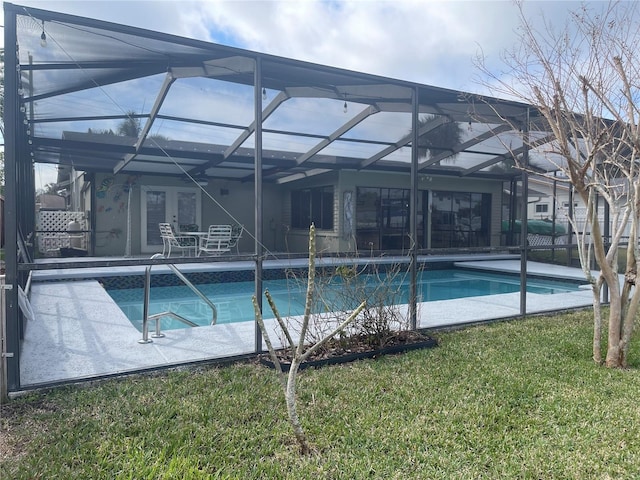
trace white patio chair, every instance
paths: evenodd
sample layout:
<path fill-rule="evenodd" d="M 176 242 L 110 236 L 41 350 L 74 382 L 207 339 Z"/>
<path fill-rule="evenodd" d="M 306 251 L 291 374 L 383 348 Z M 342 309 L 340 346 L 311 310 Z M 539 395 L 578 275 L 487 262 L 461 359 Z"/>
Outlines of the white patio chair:
<path fill-rule="evenodd" d="M 239 248 L 238 243 L 240 238 L 241 238 L 244 231 L 244 226 L 239 224 L 232 226 L 231 240 L 229 244 L 230 249 L 231 248 L 236 247 L 236 251 L 239 255 Z"/>
<path fill-rule="evenodd" d="M 201 238 L 198 255 L 202 254 L 206 254 L 214 256 L 218 256 L 222 254 L 230 251 L 230 246 L 232 229 L 231 225 L 210 225 L 208 231 L 208 235 Z"/>
<path fill-rule="evenodd" d="M 176 249 L 181 251 L 183 257 L 186 250 L 190 254 L 197 255 L 198 242 L 196 237 L 183 235 L 175 235 L 170 223 L 159 223 L 160 232 L 163 243 L 163 256 L 170 257 L 172 249 Z"/>

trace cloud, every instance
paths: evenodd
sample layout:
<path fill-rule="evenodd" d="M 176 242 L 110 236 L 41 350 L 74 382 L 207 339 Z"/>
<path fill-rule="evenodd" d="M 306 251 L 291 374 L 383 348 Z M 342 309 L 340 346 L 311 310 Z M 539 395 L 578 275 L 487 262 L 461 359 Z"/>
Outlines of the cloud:
<path fill-rule="evenodd" d="M 240 0 L 174 1 L 78 0 L 74 1 L 24 0 L 21 4 L 124 24 L 332 66 L 448 88 L 475 91 L 482 89 L 473 78 L 477 72 L 473 59 L 481 51 L 491 65 L 498 65 L 500 52 L 514 43 L 518 24 L 518 10 L 510 0 L 461 1 L 457 0 Z M 581 3 L 570 1 L 539 1 L 525 3 L 526 12 L 537 22 L 541 13 L 560 24 L 567 16 L 567 12 L 578 7 Z"/>
<path fill-rule="evenodd" d="M 299 2 L 228 2 L 224 1 L 206 2 L 203 7 L 203 21 L 212 26 L 211 35 L 213 41 L 231 40 L 236 45 L 263 52 L 375 74 L 446 87 L 459 88 L 470 85 L 469 79 L 473 65 L 472 60 L 481 45 L 492 51 L 513 36 L 517 11 L 510 2 L 433 2 L 398 0 L 392 1 L 362 1 L 340 2 L 311 1 Z"/>

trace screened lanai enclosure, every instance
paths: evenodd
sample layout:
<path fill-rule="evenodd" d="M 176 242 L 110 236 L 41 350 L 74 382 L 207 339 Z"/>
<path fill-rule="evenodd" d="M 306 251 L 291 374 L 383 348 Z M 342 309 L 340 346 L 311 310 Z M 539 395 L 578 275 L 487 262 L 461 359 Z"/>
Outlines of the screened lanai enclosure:
<path fill-rule="evenodd" d="M 243 302 L 255 294 L 261 304 L 266 283 L 306 266 L 309 226 L 316 225 L 318 259 L 326 269 L 338 264 L 401 265 L 405 273 L 403 309 L 409 329 L 478 321 L 585 304 L 584 291 L 555 295 L 527 291 L 527 261 L 533 250 L 558 257 L 570 250 L 572 233 L 556 214 L 564 205 L 555 205 L 555 184 L 529 189 L 529 176 L 515 165 L 527 165 L 530 172 L 546 172 L 553 167 L 544 146 L 553 139 L 542 127 L 539 113 L 528 105 L 279 57 L 5 2 L 5 97 L 4 104 L 6 188 L 5 207 L 7 383 L 10 390 L 218 358 L 240 357 L 262 351 L 262 339 L 254 321 L 236 310 L 240 299 L 228 293 L 205 294 L 210 302 L 164 307 L 187 319 L 182 328 L 168 328 L 150 344 L 137 342 L 143 334 L 132 317 L 147 316 L 142 293 L 148 275 L 152 287 L 190 286 L 249 283 Z M 464 299 L 439 297 L 427 302 L 420 275 L 444 267 L 456 267 L 460 278 L 469 270 L 509 270 L 514 292 L 491 291 Z M 210 247 L 211 227 L 230 226 L 234 235 Z M 56 178 L 42 185 L 42 166 L 56 166 Z M 549 206 L 531 211 L 531 190 Z M 208 320 L 201 326 L 189 325 L 192 310 Z M 139 290 L 118 301 L 124 287 Z M 446 283 L 446 292 L 465 288 Z"/>

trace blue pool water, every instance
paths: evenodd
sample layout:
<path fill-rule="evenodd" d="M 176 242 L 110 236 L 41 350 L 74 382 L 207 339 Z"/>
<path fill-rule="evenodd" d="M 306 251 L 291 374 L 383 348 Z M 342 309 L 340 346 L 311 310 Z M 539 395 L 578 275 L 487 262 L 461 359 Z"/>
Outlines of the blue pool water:
<path fill-rule="evenodd" d="M 422 302 L 518 292 L 520 288 L 519 276 L 453 269 L 443 270 L 422 271 L 418 273 L 418 301 Z M 227 282 L 223 283 L 197 284 L 198 289 L 217 306 L 218 324 L 248 321 L 255 321 L 252 300 L 254 282 Z M 210 308 L 185 285 L 152 287 L 150 297 L 150 314 L 172 311 L 199 325 L 210 325 L 212 316 Z M 281 279 L 264 281 L 263 285 L 271 294 L 282 316 L 303 314 L 306 285 L 304 279 L 297 281 Z M 107 291 L 137 329 L 142 330 L 143 304 L 143 288 L 107 289 Z M 409 291 L 408 278 L 404 282 L 396 276 L 392 282 L 384 282 L 384 276 L 359 276 L 367 279 L 365 284 L 368 291 L 373 292 L 382 282 L 392 286 L 384 287 L 396 304 L 408 304 Z M 555 294 L 579 290 L 578 284 L 530 277 L 527 281 L 527 292 L 542 294 Z M 336 303 L 344 300 L 344 295 L 337 294 L 338 298 L 326 298 L 332 295 L 331 291 L 341 291 L 340 279 L 332 279 L 332 289 L 323 289 L 325 305 L 331 305 L 336 310 Z M 162 330 L 185 327 L 183 323 L 164 317 L 161 321 Z M 265 299 L 263 303 L 264 318 L 273 318 L 272 313 Z M 343 305 L 347 309 L 356 305 Z"/>

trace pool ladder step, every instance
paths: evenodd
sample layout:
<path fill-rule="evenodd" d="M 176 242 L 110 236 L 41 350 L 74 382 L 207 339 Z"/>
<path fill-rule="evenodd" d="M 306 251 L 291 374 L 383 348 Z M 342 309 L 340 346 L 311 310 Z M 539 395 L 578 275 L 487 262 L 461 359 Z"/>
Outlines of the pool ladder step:
<path fill-rule="evenodd" d="M 189 320 L 174 312 L 169 311 L 150 315 L 149 310 L 151 270 L 152 265 L 148 265 L 145 270 L 144 298 L 142 336 L 138 343 L 143 344 L 151 343 L 153 340 L 149 339 L 148 324 L 151 319 L 156 321 L 155 332 L 150 336 L 154 338 L 160 338 L 165 336 L 161 333 L 160 322 L 161 317 L 169 316 L 191 327 L 197 327 L 199 325 Z M 171 264 L 166 265 L 197 295 L 212 309 L 212 316 L 211 325 L 217 324 L 217 310 L 214 304 L 187 279 L 178 269 L 175 265 Z M 167 258 L 162 254 L 154 254 L 150 259 L 161 258 Z"/>
<path fill-rule="evenodd" d="M 151 334 L 151 338 L 161 338 L 165 336 L 161 331 L 160 322 L 161 318 L 168 316 L 185 324 L 190 327 L 195 327 L 199 326 L 198 324 L 189 320 L 174 312 L 168 311 L 150 315 L 149 315 L 146 322 L 143 322 L 143 338 L 137 342 L 141 344 L 151 343 L 153 341 L 149 339 L 148 330 L 148 321 L 155 321 L 155 332 Z"/>

